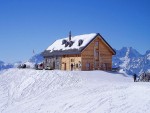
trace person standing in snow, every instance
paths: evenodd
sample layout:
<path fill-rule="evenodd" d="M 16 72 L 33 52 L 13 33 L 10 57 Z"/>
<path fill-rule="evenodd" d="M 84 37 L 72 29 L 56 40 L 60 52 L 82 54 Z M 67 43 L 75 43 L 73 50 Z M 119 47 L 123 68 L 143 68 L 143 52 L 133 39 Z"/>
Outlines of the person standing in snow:
<path fill-rule="evenodd" d="M 135 74 L 133 75 L 134 81 L 135 83 L 136 81 L 137 75 Z"/>

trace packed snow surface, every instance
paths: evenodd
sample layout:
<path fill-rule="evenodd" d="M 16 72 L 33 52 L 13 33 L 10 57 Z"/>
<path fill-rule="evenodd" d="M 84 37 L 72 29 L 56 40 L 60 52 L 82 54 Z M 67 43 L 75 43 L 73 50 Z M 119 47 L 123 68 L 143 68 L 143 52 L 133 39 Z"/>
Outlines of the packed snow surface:
<path fill-rule="evenodd" d="M 51 71 L 47 70 L 17 69 L 11 69 L 5 70 L 0 72 L 0 113 L 150 113 L 150 84 L 145 82 L 133 82 L 133 79 L 123 74 L 100 71 L 61 71 L 55 70 Z"/>
<path fill-rule="evenodd" d="M 92 34 L 87 34 L 75 36 L 71 37 L 71 41 L 73 41 L 73 44 L 70 48 L 69 46 L 65 47 L 65 44 L 62 44 L 63 39 L 64 40 L 67 40 L 68 42 L 69 38 L 70 37 L 60 39 L 55 41 L 54 43 L 47 48 L 47 50 L 50 50 L 51 52 L 55 50 L 63 50 L 74 49 L 78 49 L 87 45 L 97 34 L 98 33 L 90 33 Z M 81 46 L 78 46 L 78 42 L 79 40 L 83 40 L 83 44 L 82 42 Z"/>

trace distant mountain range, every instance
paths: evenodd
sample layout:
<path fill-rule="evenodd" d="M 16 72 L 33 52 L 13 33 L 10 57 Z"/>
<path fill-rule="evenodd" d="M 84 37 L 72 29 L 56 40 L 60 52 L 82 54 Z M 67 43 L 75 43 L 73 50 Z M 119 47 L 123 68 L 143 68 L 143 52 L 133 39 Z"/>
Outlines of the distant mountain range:
<path fill-rule="evenodd" d="M 0 70 L 11 68 L 13 67 L 13 64 L 5 63 L 2 61 L 0 61 Z"/>
<path fill-rule="evenodd" d="M 142 72 L 145 72 L 150 71 L 150 50 L 146 51 L 147 52 L 143 55 L 141 54 L 136 50 L 131 47 L 123 47 L 123 48 L 119 50 L 115 50 L 117 55 L 113 56 L 113 66 L 114 68 L 119 67 L 120 69 L 128 74 L 132 75 L 134 73 L 138 74 Z M 32 64 L 39 63 L 43 61 L 43 57 L 39 54 L 36 54 L 27 61 L 25 62 L 19 62 L 12 64 L 7 64 L 1 61 L 0 62 L 0 70 L 15 67 L 20 64 L 23 63 Z"/>
<path fill-rule="evenodd" d="M 141 74 L 139 73 L 150 71 L 150 50 L 146 51 L 147 52 L 143 55 L 142 55 L 136 50 L 131 47 L 123 47 L 123 48 L 119 50 L 114 50 L 116 51 L 116 55 L 113 58 L 113 67 L 119 67 L 128 74 L 130 74 L 130 75 L 135 73 L 137 74 Z"/>
<path fill-rule="evenodd" d="M 6 63 L 2 62 L 4 61 L 0 61 L 0 70 L 12 68 L 17 67 L 21 64 L 26 64 L 31 67 L 35 66 L 34 65 L 34 64 L 39 63 L 43 61 L 43 57 L 39 54 L 37 54 L 33 56 L 28 60 L 26 61 L 20 61 L 13 63 L 8 63 L 10 64 Z"/>
<path fill-rule="evenodd" d="M 27 61 L 29 62 L 38 64 L 37 63 L 43 62 L 44 59 L 42 55 L 41 54 L 37 54 L 33 56 Z"/>

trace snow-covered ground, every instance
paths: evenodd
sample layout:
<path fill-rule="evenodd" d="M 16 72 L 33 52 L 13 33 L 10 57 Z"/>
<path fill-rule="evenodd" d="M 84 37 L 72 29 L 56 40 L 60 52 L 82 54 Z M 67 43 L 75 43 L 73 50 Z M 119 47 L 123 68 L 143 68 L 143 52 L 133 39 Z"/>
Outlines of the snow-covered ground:
<path fill-rule="evenodd" d="M 52 71 L 44 70 L 20 69 L 11 69 L 5 70 L 0 72 L 0 113 L 150 113 L 150 84 L 145 82 L 138 82 L 134 83 L 132 78 L 121 74 L 112 73 L 101 71 L 60 71 L 56 70 Z"/>

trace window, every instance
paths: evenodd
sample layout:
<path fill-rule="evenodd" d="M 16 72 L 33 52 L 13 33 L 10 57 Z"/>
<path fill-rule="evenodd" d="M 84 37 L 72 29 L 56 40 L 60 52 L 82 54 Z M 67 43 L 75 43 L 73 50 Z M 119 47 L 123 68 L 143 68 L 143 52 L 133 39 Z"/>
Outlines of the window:
<path fill-rule="evenodd" d="M 50 63 L 51 59 L 50 58 L 46 58 L 45 61 L 45 63 Z"/>
<path fill-rule="evenodd" d="M 78 65 L 80 69 L 82 65 L 80 60 Z"/>
<path fill-rule="evenodd" d="M 98 60 L 99 58 L 99 52 L 97 51 L 95 51 L 94 54 L 95 59 Z"/>
<path fill-rule="evenodd" d="M 97 68 L 99 67 L 99 62 L 97 61 L 96 60 L 94 64 L 96 65 L 94 65 L 96 69 Z"/>
<path fill-rule="evenodd" d="M 62 40 L 62 45 L 66 43 L 67 41 L 66 40 Z"/>
<path fill-rule="evenodd" d="M 66 42 L 65 45 L 66 48 L 69 44 L 69 42 Z"/>
<path fill-rule="evenodd" d="M 78 46 L 81 46 L 83 42 L 84 41 L 80 39 L 78 42 Z"/>
<path fill-rule="evenodd" d="M 47 63 L 47 59 L 45 59 L 45 63 Z"/>
<path fill-rule="evenodd" d="M 71 62 L 74 62 L 74 59 L 71 59 Z"/>
<path fill-rule="evenodd" d="M 97 40 L 95 43 L 95 49 L 98 49 L 99 45 L 99 42 Z"/>
<path fill-rule="evenodd" d="M 100 56 L 99 55 L 99 52 L 96 52 L 96 57 Z"/>
<path fill-rule="evenodd" d="M 97 40 L 95 43 L 95 46 L 98 46 L 99 44 L 99 42 Z"/>
<path fill-rule="evenodd" d="M 78 64 L 76 64 L 76 68 L 78 68 Z"/>
<path fill-rule="evenodd" d="M 69 47 L 71 47 L 72 46 L 74 42 L 72 41 L 69 42 Z"/>

